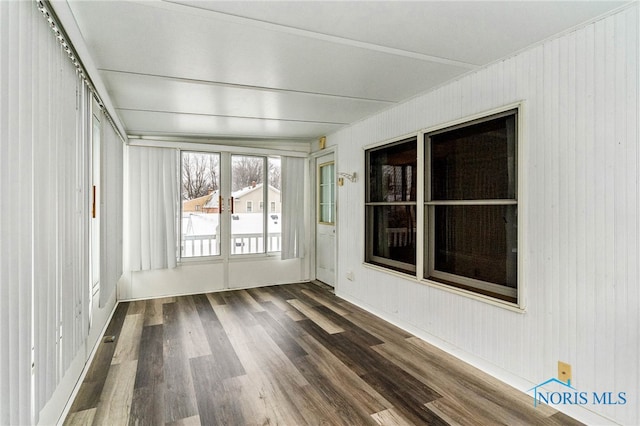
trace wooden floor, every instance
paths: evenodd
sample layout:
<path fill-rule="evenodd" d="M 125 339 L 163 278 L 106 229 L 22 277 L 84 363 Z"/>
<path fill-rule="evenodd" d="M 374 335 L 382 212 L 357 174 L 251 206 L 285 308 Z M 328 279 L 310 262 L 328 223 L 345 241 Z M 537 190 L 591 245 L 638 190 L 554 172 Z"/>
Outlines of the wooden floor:
<path fill-rule="evenodd" d="M 494 379 L 407 333 L 334 296 L 331 292 L 314 284 L 298 284 L 246 290 L 120 303 L 104 335 L 115 335 L 115 342 L 101 343 L 64 424 L 135 425 L 352 425 L 461 424 L 465 425 L 524 424 L 569 425 L 580 423 L 546 406 L 533 407 L 532 398 Z"/>

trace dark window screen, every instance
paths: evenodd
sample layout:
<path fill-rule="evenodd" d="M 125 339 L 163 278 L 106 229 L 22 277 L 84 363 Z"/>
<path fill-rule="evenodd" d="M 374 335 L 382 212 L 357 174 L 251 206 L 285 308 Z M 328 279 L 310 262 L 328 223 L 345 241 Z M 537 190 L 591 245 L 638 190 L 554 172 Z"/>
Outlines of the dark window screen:
<path fill-rule="evenodd" d="M 431 136 L 431 200 L 464 200 L 515 199 L 515 145 L 512 141 L 515 116 L 508 116 Z"/>

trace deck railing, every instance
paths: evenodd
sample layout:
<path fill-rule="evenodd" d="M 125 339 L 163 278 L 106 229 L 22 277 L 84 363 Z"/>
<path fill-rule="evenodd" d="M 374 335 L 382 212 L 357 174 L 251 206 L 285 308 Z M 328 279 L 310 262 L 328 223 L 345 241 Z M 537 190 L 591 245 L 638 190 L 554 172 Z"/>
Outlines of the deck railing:
<path fill-rule="evenodd" d="M 208 235 L 183 235 L 181 243 L 181 257 L 187 257 L 213 256 L 220 254 L 216 234 Z M 231 254 L 240 254 L 263 253 L 264 235 L 261 233 L 253 234 L 231 234 Z M 267 236 L 267 252 L 277 252 L 281 250 L 281 233 L 269 233 Z"/>

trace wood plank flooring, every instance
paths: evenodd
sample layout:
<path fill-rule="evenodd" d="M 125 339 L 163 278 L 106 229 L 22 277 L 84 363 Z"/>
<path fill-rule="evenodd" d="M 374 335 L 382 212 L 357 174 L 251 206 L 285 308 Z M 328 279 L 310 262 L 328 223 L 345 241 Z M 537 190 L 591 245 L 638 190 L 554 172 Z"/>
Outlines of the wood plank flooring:
<path fill-rule="evenodd" d="M 547 406 L 533 407 L 532 398 L 500 382 L 411 335 L 336 297 L 326 288 L 307 283 L 217 293 L 120 303 L 105 334 L 116 336 L 114 343 L 101 343 L 64 424 L 69 425 L 363 425 L 483 425 L 506 424 L 579 425 L 577 421 Z"/>

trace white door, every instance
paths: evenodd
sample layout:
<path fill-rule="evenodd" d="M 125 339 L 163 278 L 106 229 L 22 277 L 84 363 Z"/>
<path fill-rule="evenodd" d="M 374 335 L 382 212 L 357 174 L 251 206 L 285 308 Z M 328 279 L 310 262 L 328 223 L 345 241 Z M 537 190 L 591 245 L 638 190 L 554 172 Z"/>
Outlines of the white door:
<path fill-rule="evenodd" d="M 333 287 L 335 284 L 335 255 L 336 251 L 335 226 L 336 219 L 335 186 L 336 178 L 334 158 L 333 153 L 316 158 L 316 203 L 317 207 L 316 214 L 316 279 L 325 283 Z"/>

